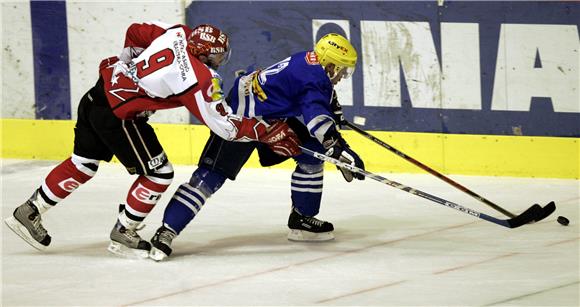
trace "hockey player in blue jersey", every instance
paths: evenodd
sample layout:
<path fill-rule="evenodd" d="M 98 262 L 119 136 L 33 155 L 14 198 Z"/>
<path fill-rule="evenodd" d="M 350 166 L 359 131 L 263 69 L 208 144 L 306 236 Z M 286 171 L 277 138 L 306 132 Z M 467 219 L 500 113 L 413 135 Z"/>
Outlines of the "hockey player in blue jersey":
<path fill-rule="evenodd" d="M 241 116 L 262 118 L 263 120 L 286 119 L 289 126 L 294 130 L 305 147 L 331 156 L 364 169 L 364 163 L 348 145 L 337 129 L 341 109 L 332 87 L 341 80 L 352 76 L 357 60 L 357 52 L 347 39 L 338 34 L 331 33 L 323 37 L 317 42 L 313 51 L 299 52 L 263 70 L 258 70 L 237 78 L 226 100 L 234 112 Z M 246 143 L 227 142 L 213 133 L 206 144 L 196 170 L 189 181 L 179 187 L 168 204 L 164 213 L 163 224 L 151 239 L 152 249 L 149 257 L 158 261 L 172 254 L 171 242 L 195 216 L 210 196 L 216 192 L 227 179 L 234 180 L 254 149 L 258 149 L 261 165 L 268 166 L 277 164 L 287 159 L 256 142 Z M 289 233 L 287 239 L 297 241 L 321 241 L 332 240 L 334 227 L 330 222 L 320 220 L 314 217 L 319 213 L 323 183 L 323 162 L 305 154 L 301 154 L 293 157 L 297 164 L 291 178 L 291 191 L 292 209 L 288 221 Z M 348 183 L 354 178 L 364 180 L 363 176 L 344 169 L 339 169 Z M 287 150 L 278 147 L 278 152 Z"/>

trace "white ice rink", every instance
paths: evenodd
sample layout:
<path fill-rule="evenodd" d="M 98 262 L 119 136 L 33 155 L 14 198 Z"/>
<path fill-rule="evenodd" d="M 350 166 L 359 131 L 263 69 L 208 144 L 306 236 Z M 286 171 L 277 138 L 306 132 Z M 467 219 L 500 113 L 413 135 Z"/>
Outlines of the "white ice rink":
<path fill-rule="evenodd" d="M 534 179 L 451 176 L 456 180 L 512 212 L 518 213 L 537 202 L 543 205 L 552 200 L 556 201 L 557 211 L 544 221 L 514 229 L 505 228 L 467 215 L 371 180 L 347 184 L 336 171 L 327 171 L 324 181 L 325 190 L 320 218 L 334 222 L 336 240 L 323 244 L 294 243 L 286 240 L 286 224 L 290 206 L 290 170 L 244 169 L 236 182 L 228 182 L 206 205 L 197 217 L 174 242 L 174 253 L 167 262 L 122 259 L 107 253 L 108 237 L 117 215 L 117 204 L 124 200 L 126 191 L 134 179 L 118 164 L 102 163 L 97 176 L 45 215 L 43 222 L 54 240 L 46 252 L 37 252 L 2 224 L 2 306 L 116 306 L 139 305 L 175 306 L 368 306 L 579 306 L 579 223 L 580 186 L 577 180 Z M 3 220 L 33 192 L 56 162 L 2 160 L 2 214 Z M 431 175 L 383 174 L 389 178 L 494 216 L 503 216 Z M 139 233 L 148 240 L 160 225 L 162 213 L 168 200 L 180 183 L 187 181 L 194 167 L 177 166 L 175 181 L 146 221 L 147 227 Z M 565 215 L 572 221 L 569 227 L 560 226 L 555 220 L 558 215 Z"/>

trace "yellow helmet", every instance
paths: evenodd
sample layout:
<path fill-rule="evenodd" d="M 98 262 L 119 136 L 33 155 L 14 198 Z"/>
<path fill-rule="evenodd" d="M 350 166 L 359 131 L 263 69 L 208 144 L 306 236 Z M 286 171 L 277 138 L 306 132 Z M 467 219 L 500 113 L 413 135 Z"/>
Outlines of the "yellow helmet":
<path fill-rule="evenodd" d="M 354 67 L 356 66 L 357 58 L 357 53 L 355 49 L 347 39 L 341 35 L 335 33 L 331 33 L 322 37 L 316 44 L 313 51 L 315 52 L 321 65 L 324 67 L 328 64 L 335 64 L 337 73 L 340 69 L 346 68 L 346 74 L 345 78 L 348 78 L 354 71 Z"/>

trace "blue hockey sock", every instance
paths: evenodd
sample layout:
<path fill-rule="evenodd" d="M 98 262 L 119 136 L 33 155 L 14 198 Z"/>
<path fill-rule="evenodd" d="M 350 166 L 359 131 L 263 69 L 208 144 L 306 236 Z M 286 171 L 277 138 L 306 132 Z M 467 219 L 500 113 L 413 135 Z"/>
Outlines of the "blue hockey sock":
<path fill-rule="evenodd" d="M 323 168 L 321 164 L 305 164 L 299 163 L 292 175 L 291 186 L 291 197 L 293 206 L 303 215 L 308 216 L 316 216 L 319 212 L 321 202 L 323 183 Z"/>
<path fill-rule="evenodd" d="M 180 185 L 165 209 L 163 221 L 164 226 L 172 230 L 176 233 L 179 234 L 196 215 L 204 204 L 207 198 L 200 190 L 192 187 L 189 183 Z"/>
<path fill-rule="evenodd" d="M 172 230 L 178 235 L 197 214 L 210 196 L 220 188 L 225 181 L 226 177 L 216 172 L 203 168 L 198 168 L 193 174 L 189 182 L 180 185 L 165 209 L 163 221 L 164 226 Z"/>

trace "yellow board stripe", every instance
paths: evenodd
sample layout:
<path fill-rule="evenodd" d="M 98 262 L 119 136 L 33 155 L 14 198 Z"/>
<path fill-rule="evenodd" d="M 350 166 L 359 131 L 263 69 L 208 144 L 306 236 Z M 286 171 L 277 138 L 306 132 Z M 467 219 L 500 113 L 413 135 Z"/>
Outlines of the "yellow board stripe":
<path fill-rule="evenodd" d="M 387 132 L 375 131 L 373 135 L 419 161 L 444 174 L 459 174 L 489 176 L 540 177 L 547 178 L 580 178 L 580 138 L 505 136 L 477 135 L 457 135 L 430 133 Z M 1 129 L 1 158 L 60 160 L 70 156 L 73 148 L 74 120 L 46 120 L 0 119 Z M 196 165 L 210 131 L 203 125 L 153 124 L 159 138 L 173 164 Z M 352 131 L 343 131 L 344 137 L 363 159 L 368 170 L 375 172 L 402 172 L 423 173 L 421 169 Z M 245 167 L 260 167 L 258 160 L 255 153 Z M 294 168 L 293 161 L 288 161 L 276 167 L 281 168 Z"/>

